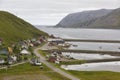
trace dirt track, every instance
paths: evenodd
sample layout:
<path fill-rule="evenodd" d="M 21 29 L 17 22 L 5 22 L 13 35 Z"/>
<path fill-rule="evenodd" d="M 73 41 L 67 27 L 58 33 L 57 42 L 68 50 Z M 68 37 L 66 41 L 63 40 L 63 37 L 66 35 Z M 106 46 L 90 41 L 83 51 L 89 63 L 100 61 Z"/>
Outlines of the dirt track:
<path fill-rule="evenodd" d="M 49 62 L 46 61 L 46 59 L 44 57 L 39 54 L 38 50 L 42 48 L 37 48 L 34 50 L 35 55 L 38 56 L 43 64 L 44 63 L 45 65 L 54 71 L 62 75 L 62 76 L 67 77 L 68 79 L 71 79 L 71 80 L 81 80 L 59 69 L 59 68 L 56 68 L 55 66 L 51 65 Z M 43 47 L 42 47 L 43 48 Z"/>

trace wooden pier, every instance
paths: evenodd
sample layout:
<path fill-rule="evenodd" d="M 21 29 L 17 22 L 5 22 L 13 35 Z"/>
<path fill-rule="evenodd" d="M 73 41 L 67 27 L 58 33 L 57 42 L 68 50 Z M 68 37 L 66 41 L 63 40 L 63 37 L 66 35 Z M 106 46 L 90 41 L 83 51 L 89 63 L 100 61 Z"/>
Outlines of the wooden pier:
<path fill-rule="evenodd" d="M 120 43 L 120 40 L 98 40 L 86 39 L 63 39 L 64 41 L 71 42 L 93 42 L 106 43 Z"/>
<path fill-rule="evenodd" d="M 80 53 L 78 54 L 83 53 L 87 54 L 85 53 L 90 54 L 102 54 L 100 55 L 108 54 L 114 56 L 118 56 L 119 57 L 120 56 L 120 52 L 114 51 L 103 51 L 89 50 L 61 50 L 55 49 L 53 50 L 43 50 L 49 52 L 55 51 L 66 52 L 67 52 Z M 107 62 L 116 61 L 120 61 L 120 58 L 112 58 L 108 59 L 97 59 L 89 60 L 85 60 L 84 64 L 85 63 L 93 63 L 96 62 L 94 63 L 99 62 Z M 92 56 L 91 55 L 91 57 L 92 57 Z"/>
<path fill-rule="evenodd" d="M 51 50 L 43 50 L 45 51 L 49 51 L 47 52 L 54 51 L 67 52 L 69 52 L 73 53 L 71 52 L 76 53 L 81 53 L 94 54 L 108 54 L 118 56 L 120 56 L 120 52 L 116 51 L 106 51 L 94 50 L 77 50 L 67 49 L 57 50 L 59 49 L 55 49 Z"/>
<path fill-rule="evenodd" d="M 109 59 L 99 59 L 89 60 L 85 60 L 85 63 L 93 63 L 96 62 L 94 63 L 99 62 L 109 62 L 116 61 L 120 61 L 120 58 L 111 58 Z"/>

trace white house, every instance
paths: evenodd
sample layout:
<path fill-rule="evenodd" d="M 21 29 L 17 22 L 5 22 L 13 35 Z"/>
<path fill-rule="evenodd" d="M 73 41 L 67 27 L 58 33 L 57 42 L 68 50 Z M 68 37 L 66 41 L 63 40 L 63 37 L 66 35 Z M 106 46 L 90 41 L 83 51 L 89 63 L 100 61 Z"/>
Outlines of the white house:
<path fill-rule="evenodd" d="M 11 56 L 12 59 L 14 59 L 12 60 L 16 62 L 17 61 L 17 57 L 15 56 Z"/>
<path fill-rule="evenodd" d="M 20 47 L 23 49 L 28 49 L 28 45 L 25 44 Z"/>
<path fill-rule="evenodd" d="M 23 49 L 20 53 L 20 54 L 25 55 L 30 55 L 31 53 L 25 49 Z"/>
<path fill-rule="evenodd" d="M 42 65 L 42 62 L 41 64 L 40 59 L 36 58 L 32 58 L 30 61 L 31 64 L 34 65 L 38 65 L 36 66 Z"/>
<path fill-rule="evenodd" d="M 5 60 L 1 58 L 0 59 L 0 64 L 4 64 L 5 62 Z"/>

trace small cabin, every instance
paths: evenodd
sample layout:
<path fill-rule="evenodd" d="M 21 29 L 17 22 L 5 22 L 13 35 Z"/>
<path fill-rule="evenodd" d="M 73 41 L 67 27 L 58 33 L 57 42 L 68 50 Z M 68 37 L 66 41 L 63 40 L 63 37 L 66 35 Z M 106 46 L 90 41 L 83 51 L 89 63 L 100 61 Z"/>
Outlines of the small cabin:
<path fill-rule="evenodd" d="M 27 44 L 23 44 L 22 46 L 21 44 L 21 49 L 28 49 L 28 45 Z"/>
<path fill-rule="evenodd" d="M 17 57 L 13 55 L 13 56 L 10 57 L 12 58 L 14 62 L 17 62 Z"/>
<path fill-rule="evenodd" d="M 3 40 L 0 38 L 0 45 L 2 45 Z"/>
<path fill-rule="evenodd" d="M 43 64 L 39 61 L 41 60 L 37 58 L 33 58 L 30 60 L 30 64 L 38 66 Z"/>
<path fill-rule="evenodd" d="M 7 49 L 4 49 L 0 50 L 0 55 L 8 55 L 9 53 Z"/>
<path fill-rule="evenodd" d="M 52 45 L 64 44 L 66 42 L 62 39 L 50 39 L 52 38 L 48 39 L 48 42 Z"/>
<path fill-rule="evenodd" d="M 25 55 L 30 55 L 31 54 L 28 50 L 24 49 L 20 52 L 20 54 Z"/>
<path fill-rule="evenodd" d="M 58 59 L 56 57 L 52 56 L 50 56 L 48 60 L 50 62 L 56 63 L 54 62 Z"/>

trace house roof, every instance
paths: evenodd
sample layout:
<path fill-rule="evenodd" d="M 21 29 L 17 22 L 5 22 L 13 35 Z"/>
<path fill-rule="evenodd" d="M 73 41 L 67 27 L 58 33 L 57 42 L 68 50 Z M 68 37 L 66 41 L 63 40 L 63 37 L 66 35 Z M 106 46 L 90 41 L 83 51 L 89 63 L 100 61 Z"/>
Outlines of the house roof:
<path fill-rule="evenodd" d="M 24 49 L 19 53 L 24 54 L 30 54 L 30 52 L 25 49 Z"/>
<path fill-rule="evenodd" d="M 9 54 L 8 50 L 6 49 L 2 49 L 1 51 L 0 49 L 0 54 Z"/>
<path fill-rule="evenodd" d="M 1 58 L 0 57 L 0 61 L 5 59 Z"/>

